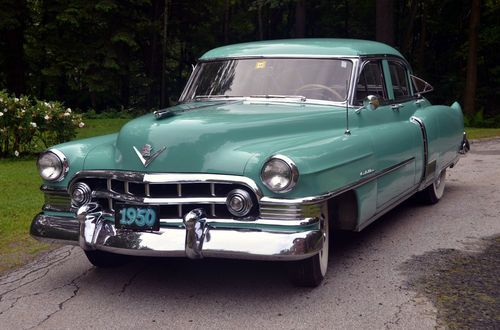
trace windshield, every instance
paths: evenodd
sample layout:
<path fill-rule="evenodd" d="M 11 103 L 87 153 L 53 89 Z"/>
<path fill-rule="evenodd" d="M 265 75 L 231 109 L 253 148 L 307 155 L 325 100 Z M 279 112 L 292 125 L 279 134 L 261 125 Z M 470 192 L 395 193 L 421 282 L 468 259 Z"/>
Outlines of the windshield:
<path fill-rule="evenodd" d="M 190 82 L 186 88 L 180 101 L 187 101 L 195 99 L 241 97 L 297 97 L 302 100 L 311 99 L 342 102 L 346 99 L 347 85 L 351 74 L 352 62 L 344 59 L 318 59 L 274 58 L 260 59 L 232 59 L 198 63 Z"/>

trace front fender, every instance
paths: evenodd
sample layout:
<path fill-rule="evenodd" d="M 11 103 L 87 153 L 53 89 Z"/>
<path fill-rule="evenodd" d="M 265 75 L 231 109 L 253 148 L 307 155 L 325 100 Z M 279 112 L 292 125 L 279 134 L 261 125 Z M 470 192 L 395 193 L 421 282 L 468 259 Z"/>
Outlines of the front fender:
<path fill-rule="evenodd" d="M 344 187 L 361 179 L 361 177 L 372 170 L 375 170 L 374 166 L 375 162 L 371 138 L 367 135 L 359 132 L 352 135 L 346 135 L 340 130 L 332 137 L 327 137 L 277 150 L 273 154 L 281 154 L 285 155 L 293 160 L 299 169 L 299 181 L 292 191 L 282 194 L 273 193 L 263 185 L 260 179 L 260 172 L 265 162 L 272 154 L 265 155 L 254 155 L 247 164 L 245 171 L 245 175 L 250 177 L 259 184 L 265 196 L 284 198 L 295 198 L 320 195 Z"/>

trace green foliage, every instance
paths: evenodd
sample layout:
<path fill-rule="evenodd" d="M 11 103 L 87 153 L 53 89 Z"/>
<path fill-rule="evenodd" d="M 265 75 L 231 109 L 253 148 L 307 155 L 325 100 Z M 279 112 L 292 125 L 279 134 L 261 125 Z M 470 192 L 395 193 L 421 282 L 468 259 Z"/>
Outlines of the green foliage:
<path fill-rule="evenodd" d="M 24 57 L 19 59 L 26 72 L 26 94 L 42 99 L 57 99 L 76 109 L 95 109 L 97 113 L 111 109 L 130 108 L 151 109 L 169 105 L 160 103 L 161 94 L 171 104 L 177 100 L 196 60 L 207 50 L 225 44 L 267 39 L 294 38 L 296 33 L 298 10 L 305 16 L 305 37 L 337 37 L 375 39 L 375 24 L 377 19 L 374 0 L 333 1 L 325 0 L 308 1 L 290 0 L 215 0 L 211 1 L 135 0 L 61 0 L 46 1 L 25 0 L 4 0 L 0 6 L 0 89 L 8 87 L 6 66 L 10 43 L 1 37 L 3 32 L 25 24 L 23 41 Z M 394 16 L 395 46 L 400 49 L 411 63 L 416 73 L 436 87 L 436 92 L 429 95 L 432 102 L 446 104 L 463 100 L 468 46 L 467 40 L 470 0 L 394 1 Z M 478 65 L 478 84 L 476 96 L 476 109 L 483 109 L 485 119 L 500 113 L 498 104 L 500 89 L 494 87 L 500 85 L 500 64 L 494 55 L 500 45 L 500 26 L 497 22 L 500 15 L 500 1 L 486 0 L 482 2 L 479 32 Z"/>
<path fill-rule="evenodd" d="M 0 91 L 0 155 L 5 157 L 10 156 L 18 157 L 22 154 L 32 153 L 49 146 L 67 141 L 76 135 L 75 128 L 84 126 L 81 115 L 74 114 L 70 108 L 64 108 L 60 102 L 49 102 L 34 100 L 26 96 L 18 98 L 10 95 L 4 91 Z"/>

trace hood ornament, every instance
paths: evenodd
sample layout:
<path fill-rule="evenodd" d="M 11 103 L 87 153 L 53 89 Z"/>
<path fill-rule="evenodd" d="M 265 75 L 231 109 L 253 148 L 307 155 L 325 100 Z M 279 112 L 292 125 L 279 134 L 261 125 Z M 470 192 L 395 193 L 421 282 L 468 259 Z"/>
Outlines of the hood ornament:
<path fill-rule="evenodd" d="M 134 146 L 133 147 L 137 155 L 144 166 L 145 168 L 167 148 L 164 146 L 159 150 L 153 153 L 152 152 L 153 149 L 151 145 L 147 144 L 145 144 L 140 151 Z"/>

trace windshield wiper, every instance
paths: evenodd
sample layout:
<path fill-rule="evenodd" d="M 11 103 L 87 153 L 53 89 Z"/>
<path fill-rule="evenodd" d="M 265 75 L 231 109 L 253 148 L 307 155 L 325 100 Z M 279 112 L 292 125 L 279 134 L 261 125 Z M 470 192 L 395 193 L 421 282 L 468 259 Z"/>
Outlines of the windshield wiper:
<path fill-rule="evenodd" d="M 240 98 L 244 96 L 226 95 L 196 95 L 194 98 L 194 100 L 208 99 L 217 98 Z"/>
<path fill-rule="evenodd" d="M 304 102 L 308 99 L 304 96 L 300 95 L 272 95 L 267 94 L 263 95 L 251 95 L 248 97 L 253 98 L 264 98 L 268 99 L 273 98 L 290 99 L 288 98 L 298 99 L 302 102 Z"/>

